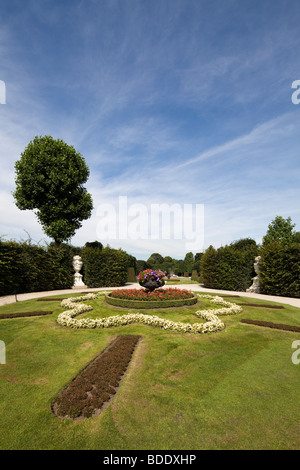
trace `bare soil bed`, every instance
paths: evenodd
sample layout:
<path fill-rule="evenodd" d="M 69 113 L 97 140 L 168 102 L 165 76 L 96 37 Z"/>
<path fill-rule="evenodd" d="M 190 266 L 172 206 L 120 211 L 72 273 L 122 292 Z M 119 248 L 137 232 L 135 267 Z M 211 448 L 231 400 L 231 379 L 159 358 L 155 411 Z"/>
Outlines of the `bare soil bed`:
<path fill-rule="evenodd" d="M 296 332 L 300 332 L 300 327 L 291 325 L 276 323 L 266 321 L 262 321 L 249 319 L 241 319 L 241 323 L 252 324 L 258 326 L 266 327 L 271 328 L 283 330 Z"/>
<path fill-rule="evenodd" d="M 54 313 L 51 311 L 33 311 L 31 312 L 22 312 L 16 313 L 0 314 L 0 319 L 15 318 L 24 317 L 37 316 L 48 315 Z"/>
<path fill-rule="evenodd" d="M 69 383 L 67 387 L 60 392 L 55 402 L 52 406 L 52 410 L 55 415 L 62 418 L 79 419 L 90 417 L 94 414 L 99 414 L 103 408 L 111 399 L 116 393 L 123 375 L 124 375 L 129 364 L 133 353 L 141 337 L 133 335 L 123 335 L 117 337 L 106 349 L 91 362 Z"/>

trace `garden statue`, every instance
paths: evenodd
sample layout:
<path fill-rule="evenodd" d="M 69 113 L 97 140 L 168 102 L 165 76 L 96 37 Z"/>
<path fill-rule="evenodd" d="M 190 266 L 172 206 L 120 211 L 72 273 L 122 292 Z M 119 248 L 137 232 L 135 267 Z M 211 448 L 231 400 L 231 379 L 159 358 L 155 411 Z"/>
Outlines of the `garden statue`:
<path fill-rule="evenodd" d="M 259 264 L 261 259 L 261 256 L 257 256 L 255 259 L 254 265 L 254 269 L 257 275 L 258 276 L 253 277 L 252 280 L 253 282 L 249 289 L 246 290 L 246 292 L 260 293 L 260 281 L 259 276 L 260 272 L 260 268 Z"/>
<path fill-rule="evenodd" d="M 83 283 L 82 279 L 82 275 L 78 272 L 81 270 L 83 264 L 82 261 L 81 257 L 79 255 L 75 255 L 73 258 L 73 266 L 75 271 L 74 278 L 74 283 L 72 288 L 87 288 L 87 286 Z"/>

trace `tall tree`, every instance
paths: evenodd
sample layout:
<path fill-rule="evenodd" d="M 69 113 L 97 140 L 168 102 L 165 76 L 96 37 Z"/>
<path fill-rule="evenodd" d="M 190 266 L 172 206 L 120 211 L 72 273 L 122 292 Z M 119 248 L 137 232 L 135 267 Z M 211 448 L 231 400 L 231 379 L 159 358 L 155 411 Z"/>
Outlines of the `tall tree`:
<path fill-rule="evenodd" d="M 60 139 L 55 140 L 50 136 L 36 136 L 28 145 L 15 165 L 16 177 L 16 188 L 13 194 L 17 207 L 22 210 L 34 210 L 37 217 L 46 235 L 54 239 L 56 246 L 71 238 L 82 225 L 82 220 L 89 218 L 93 207 L 92 197 L 83 186 L 89 176 L 89 169 L 83 157 L 74 148 Z"/>
<path fill-rule="evenodd" d="M 158 253 L 152 253 L 150 257 L 148 258 L 147 263 L 152 269 L 162 269 L 162 267 L 164 260 L 163 256 Z"/>
<path fill-rule="evenodd" d="M 199 273 L 201 268 L 200 267 L 201 259 L 203 255 L 202 251 L 201 253 L 196 253 L 195 255 L 193 267 L 193 270 L 195 270 Z"/>
<path fill-rule="evenodd" d="M 191 274 L 193 268 L 194 260 L 194 256 L 192 252 L 188 252 L 185 256 L 184 260 L 185 266 L 185 271 Z"/>
<path fill-rule="evenodd" d="M 174 270 L 175 262 L 175 261 L 172 257 L 168 256 L 166 256 L 165 258 L 164 256 L 164 261 L 162 266 L 162 270 L 167 272 L 169 274 Z"/>
<path fill-rule="evenodd" d="M 268 229 L 266 234 L 263 238 L 263 245 L 264 245 L 275 240 L 279 241 L 283 244 L 287 244 L 293 241 L 295 234 L 293 230 L 296 224 L 292 224 L 291 217 L 289 217 L 286 219 L 280 216 L 276 216 L 274 220 L 269 224 Z"/>

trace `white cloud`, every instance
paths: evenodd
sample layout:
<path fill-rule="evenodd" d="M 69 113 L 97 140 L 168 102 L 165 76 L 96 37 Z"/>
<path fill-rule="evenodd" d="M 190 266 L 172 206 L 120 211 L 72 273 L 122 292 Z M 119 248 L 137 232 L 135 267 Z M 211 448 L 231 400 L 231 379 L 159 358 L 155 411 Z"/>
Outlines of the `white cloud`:
<path fill-rule="evenodd" d="M 19 9 L 13 20 L 2 19 L 0 31 L 0 58 L 7 90 L 6 104 L 0 106 L 0 153 L 1 157 L 0 230 L 9 237 L 23 237 L 27 230 L 34 240 L 46 239 L 33 212 L 20 212 L 14 204 L 11 193 L 14 188 L 14 164 L 27 144 L 37 135 L 49 134 L 63 139 L 82 153 L 92 172 L 87 187 L 94 200 L 95 208 L 91 219 L 84 221 L 71 243 L 80 245 L 97 238 L 97 209 L 100 204 L 117 204 L 118 196 L 127 196 L 130 204 L 205 204 L 205 244 L 218 246 L 248 235 L 257 239 L 264 235 L 267 225 L 277 215 L 290 216 L 300 228 L 299 199 L 299 146 L 300 110 L 291 103 L 291 83 L 297 79 L 297 61 L 293 59 L 299 40 L 289 12 L 282 25 L 273 23 L 268 14 L 265 31 L 255 11 L 245 11 L 241 4 L 234 11 L 242 26 L 249 17 L 258 21 L 255 25 L 256 36 L 249 30 L 240 34 L 229 14 L 238 3 L 219 4 L 218 15 L 206 4 L 172 0 L 151 5 L 146 2 L 104 2 L 100 9 L 99 2 L 76 1 L 68 19 L 62 15 L 66 12 L 63 2 L 47 2 L 43 8 L 35 2 L 29 2 L 28 9 Z M 142 257 L 156 251 L 176 257 L 184 256 L 185 244 L 184 240 L 112 240 L 110 244 Z M 15 26 L 18 21 L 27 35 L 21 41 Z"/>

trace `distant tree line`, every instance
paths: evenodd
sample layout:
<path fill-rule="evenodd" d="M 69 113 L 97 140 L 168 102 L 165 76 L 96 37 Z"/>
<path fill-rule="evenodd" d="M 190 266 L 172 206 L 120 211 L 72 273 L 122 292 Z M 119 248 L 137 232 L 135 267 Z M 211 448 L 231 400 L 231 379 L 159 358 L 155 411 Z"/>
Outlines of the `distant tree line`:
<path fill-rule="evenodd" d="M 156 269 L 160 269 L 168 274 L 172 274 L 180 276 L 185 276 L 183 275 L 191 276 L 192 272 L 195 271 L 200 272 L 200 261 L 203 253 L 196 253 L 195 256 L 192 252 L 188 252 L 183 259 L 176 259 L 169 256 L 164 257 L 158 253 L 153 253 L 146 261 L 142 260 L 136 260 L 136 273 L 149 268 Z"/>
<path fill-rule="evenodd" d="M 266 294 L 273 295 L 300 297 L 300 232 L 296 232 L 290 218 L 284 219 L 278 215 L 269 226 L 260 246 L 252 238 L 245 238 L 217 248 L 210 246 L 202 253 L 187 253 L 183 259 L 175 259 L 170 256 L 163 257 L 160 253 L 154 253 L 146 260 L 140 260 L 120 249 L 104 247 L 100 241 L 88 242 L 82 247 L 75 247 L 63 242 L 58 247 L 55 241 L 46 246 L 34 245 L 30 239 L 22 242 L 0 240 L 0 295 L 72 288 L 74 272 L 72 262 L 74 254 L 79 254 L 83 261 L 82 273 L 85 284 L 92 288 L 122 286 L 128 281 L 132 281 L 139 272 L 147 268 L 158 269 L 181 276 L 193 276 L 196 272 L 196 279 L 207 288 L 240 291 L 245 291 L 252 283 L 252 279 L 256 274 L 254 270 L 254 260 L 257 255 L 261 256 L 260 270 L 261 292 Z M 132 276 L 129 280 L 129 270 Z"/>

